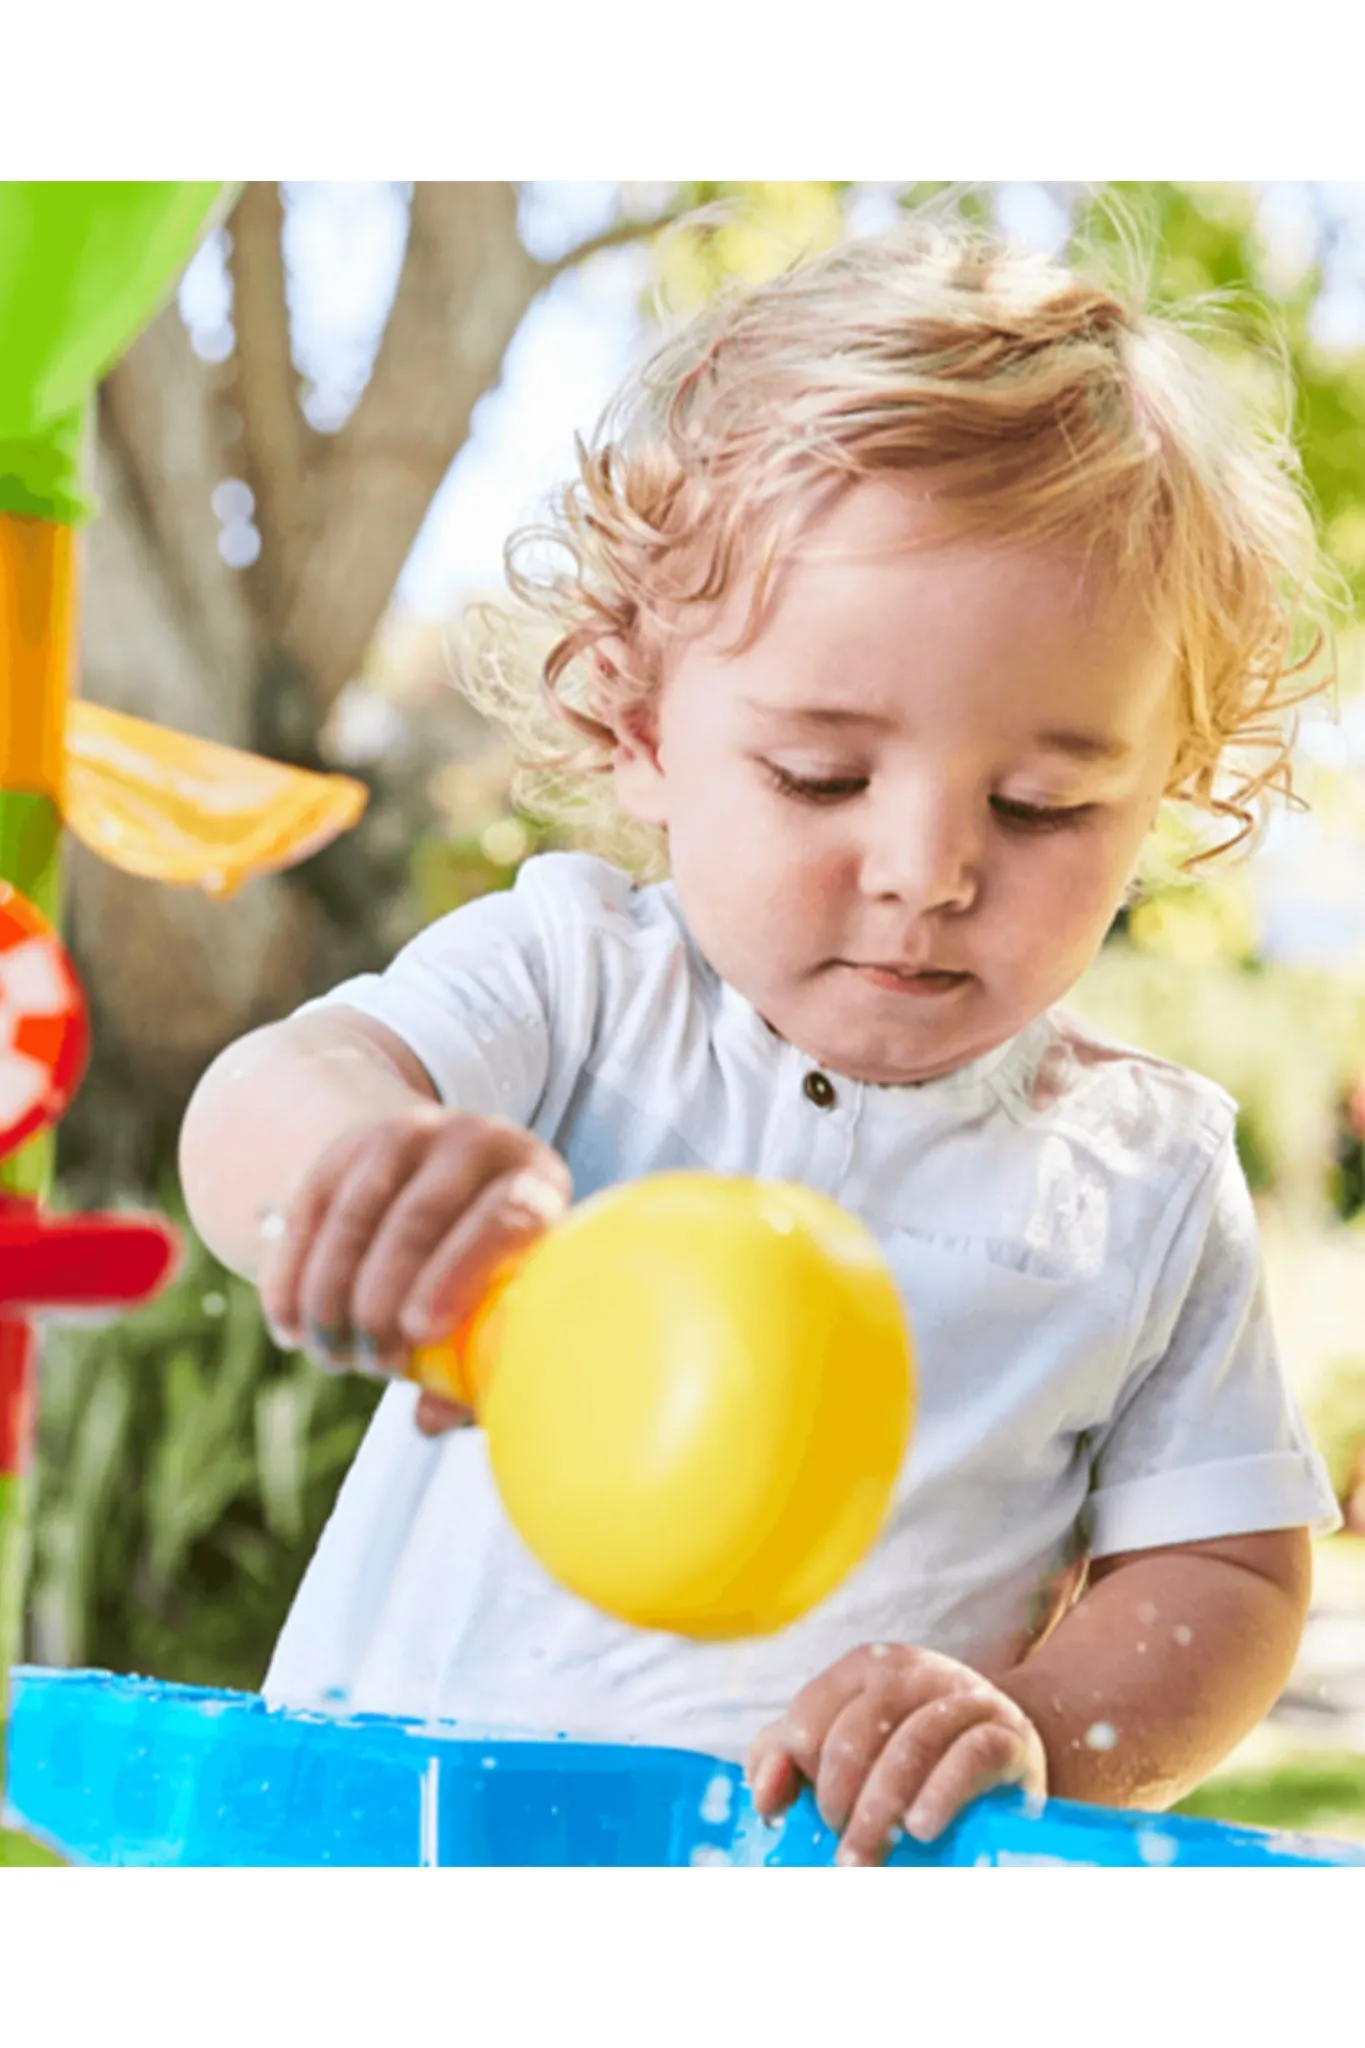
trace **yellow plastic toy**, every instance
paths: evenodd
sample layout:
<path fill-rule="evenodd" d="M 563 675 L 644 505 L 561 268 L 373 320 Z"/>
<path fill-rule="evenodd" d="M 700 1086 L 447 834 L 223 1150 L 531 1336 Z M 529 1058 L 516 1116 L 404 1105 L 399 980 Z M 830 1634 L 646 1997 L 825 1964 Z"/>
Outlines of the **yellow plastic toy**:
<path fill-rule="evenodd" d="M 830 1593 L 866 1555 L 885 1519 L 905 1456 L 915 1407 L 912 1349 L 896 1287 L 872 1235 L 834 1202 L 800 1186 L 677 1172 L 628 1184 L 581 1203 L 509 1271 L 450 1343 L 419 1350 L 409 1370 L 424 1386 L 473 1406 L 487 1434 L 491 1466 L 510 1520 L 533 1553 L 561 1584 L 632 1625 L 707 1639 L 769 1634 L 789 1625 Z"/>

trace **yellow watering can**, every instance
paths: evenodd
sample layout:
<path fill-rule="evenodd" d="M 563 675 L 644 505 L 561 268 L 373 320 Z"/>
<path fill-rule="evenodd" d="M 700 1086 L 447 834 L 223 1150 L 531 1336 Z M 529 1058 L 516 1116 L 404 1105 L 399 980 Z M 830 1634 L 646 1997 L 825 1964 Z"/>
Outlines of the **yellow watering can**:
<path fill-rule="evenodd" d="M 789 1625 L 830 1593 L 866 1555 L 884 1522 L 907 1448 L 915 1401 L 912 1350 L 898 1293 L 872 1234 L 834 1202 L 801 1186 L 678 1172 L 627 1184 L 581 1203 L 508 1271 L 453 1340 L 417 1351 L 409 1372 L 428 1389 L 472 1406 L 487 1435 L 492 1470 L 511 1523 L 548 1572 L 585 1600 L 635 1626 L 709 1639 L 771 1633 Z"/>

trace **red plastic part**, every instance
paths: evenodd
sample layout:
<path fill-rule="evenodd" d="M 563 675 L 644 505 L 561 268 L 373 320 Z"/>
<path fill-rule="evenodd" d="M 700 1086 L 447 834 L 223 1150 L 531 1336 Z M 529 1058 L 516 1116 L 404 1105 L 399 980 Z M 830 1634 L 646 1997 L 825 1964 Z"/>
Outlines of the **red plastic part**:
<path fill-rule="evenodd" d="M 0 1315 L 66 1308 L 92 1310 L 134 1306 L 155 1294 L 170 1276 L 178 1253 L 178 1238 L 172 1226 L 153 1214 L 110 1214 L 49 1215 L 28 1202 L 15 1199 L 0 1203 Z"/>
<path fill-rule="evenodd" d="M 35 1413 L 36 1361 L 37 1345 L 35 1333 L 24 1316 L 0 1316 L 0 1476 L 16 1476 L 29 1470 Z"/>

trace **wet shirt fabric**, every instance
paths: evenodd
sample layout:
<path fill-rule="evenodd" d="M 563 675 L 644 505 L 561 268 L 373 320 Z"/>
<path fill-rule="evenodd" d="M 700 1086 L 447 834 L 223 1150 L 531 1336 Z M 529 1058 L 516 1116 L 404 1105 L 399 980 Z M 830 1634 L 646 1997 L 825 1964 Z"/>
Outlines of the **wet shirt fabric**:
<path fill-rule="evenodd" d="M 620 1625 L 558 1587 L 526 1552 L 501 1509 L 478 1430 L 420 1436 L 411 1385 L 388 1390 L 345 1482 L 274 1654 L 264 1691 L 274 1703 L 456 1719 L 474 1725 L 693 1747 L 731 1758 L 821 1669 L 864 1642 L 896 1639 L 975 1661 L 1029 1638 L 1076 1558 L 1284 1527 L 1337 1525 L 1334 1496 L 1285 1386 L 1266 1312 L 1253 1207 L 1234 1149 L 1234 1103 L 1214 1085 L 1052 1012 L 972 1066 L 923 1085 L 884 1088 L 820 1072 L 707 967 L 690 939 L 670 884 L 639 888 L 606 862 L 560 853 L 529 860 L 512 891 L 480 899 L 430 926 L 382 974 L 348 981 L 326 997 L 384 1022 L 414 1050 L 447 1105 L 522 1122 L 566 1157 L 578 1197 L 650 1172 L 687 1168 L 800 1181 L 840 1201 L 875 1231 L 900 1287 L 916 1343 L 920 1406 L 893 1513 L 872 1555 L 820 1608 L 778 1636 L 736 1644 L 698 1643 Z"/>

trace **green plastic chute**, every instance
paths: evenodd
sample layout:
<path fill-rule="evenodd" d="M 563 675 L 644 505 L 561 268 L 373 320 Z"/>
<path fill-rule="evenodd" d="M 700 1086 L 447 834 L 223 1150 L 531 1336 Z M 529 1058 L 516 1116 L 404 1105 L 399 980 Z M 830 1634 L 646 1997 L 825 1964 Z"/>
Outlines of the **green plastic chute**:
<path fill-rule="evenodd" d="M 70 523 L 90 511 L 79 485 L 85 414 L 92 389 L 158 311 L 214 216 L 230 202 L 231 190 L 216 182 L 0 181 L 0 511 Z"/>

